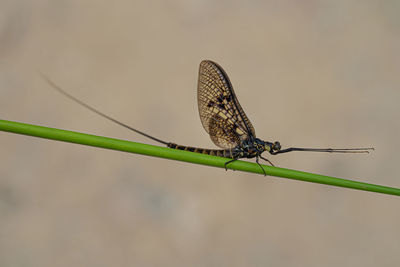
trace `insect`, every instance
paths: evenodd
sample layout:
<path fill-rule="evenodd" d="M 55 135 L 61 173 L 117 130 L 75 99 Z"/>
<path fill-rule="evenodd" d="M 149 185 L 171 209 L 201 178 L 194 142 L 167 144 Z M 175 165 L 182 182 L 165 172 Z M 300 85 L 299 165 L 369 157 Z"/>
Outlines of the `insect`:
<path fill-rule="evenodd" d="M 282 149 L 279 141 L 274 142 L 264 141 L 256 137 L 255 130 L 253 126 L 243 110 L 236 96 L 228 76 L 221 66 L 214 62 L 209 60 L 205 60 L 200 63 L 197 92 L 199 113 L 202 124 L 204 128 L 210 136 L 211 140 L 222 149 L 206 149 L 179 145 L 161 140 L 129 126 L 101 112 L 69 94 L 62 89 L 46 77 L 42 75 L 47 82 L 54 88 L 67 97 L 103 117 L 144 136 L 165 145 L 170 148 L 217 156 L 231 159 L 224 163 L 227 171 L 227 165 L 241 158 L 256 158 L 256 162 L 261 168 L 265 176 L 267 174 L 259 162 L 260 158 L 266 161 L 273 166 L 272 162 L 261 155 L 266 151 L 273 155 L 296 151 L 328 152 L 333 153 L 367 153 L 375 148 L 344 148 L 340 149 L 324 148 L 305 148 L 293 147 Z"/>

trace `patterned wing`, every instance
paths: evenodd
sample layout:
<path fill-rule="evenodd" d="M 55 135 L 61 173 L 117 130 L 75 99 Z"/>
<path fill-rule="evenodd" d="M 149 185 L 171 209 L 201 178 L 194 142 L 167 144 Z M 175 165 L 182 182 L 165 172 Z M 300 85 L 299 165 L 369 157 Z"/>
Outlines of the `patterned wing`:
<path fill-rule="evenodd" d="M 240 144 L 244 140 L 251 136 L 255 137 L 255 130 L 240 105 L 236 97 L 230 81 L 224 70 L 217 64 L 211 61 L 206 60 L 201 62 L 199 70 L 198 89 L 198 105 L 201 122 L 206 131 L 209 133 L 212 140 L 216 145 L 222 148 L 232 148 Z"/>
<path fill-rule="evenodd" d="M 232 123 L 219 115 L 219 114 L 215 113 L 211 118 L 209 125 L 209 134 L 212 141 L 218 146 L 224 148 L 232 148 L 241 143 L 240 135 L 235 130 L 235 124 Z"/>

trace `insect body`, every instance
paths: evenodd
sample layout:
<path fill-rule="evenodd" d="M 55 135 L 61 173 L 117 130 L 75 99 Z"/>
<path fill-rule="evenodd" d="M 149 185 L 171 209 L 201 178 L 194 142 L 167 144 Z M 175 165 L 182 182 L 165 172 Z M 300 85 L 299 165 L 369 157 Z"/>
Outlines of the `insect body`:
<path fill-rule="evenodd" d="M 205 154 L 236 159 L 241 158 L 248 158 L 261 157 L 261 154 L 265 151 L 269 151 L 273 148 L 270 147 L 281 145 L 277 141 L 275 145 L 269 142 L 265 142 L 257 138 L 256 139 L 252 142 L 249 140 L 245 140 L 242 144 L 235 147 L 231 149 L 206 149 L 194 147 L 178 145 L 174 143 L 168 143 L 167 146 L 171 148 L 204 154 Z"/>
<path fill-rule="evenodd" d="M 199 70 L 198 87 L 198 105 L 200 117 L 203 127 L 209 134 L 212 140 L 215 144 L 224 149 L 218 150 L 202 149 L 191 147 L 181 146 L 171 143 L 167 143 L 168 147 L 178 149 L 230 158 L 225 164 L 225 168 L 230 163 L 240 158 L 255 158 L 265 174 L 264 170 L 259 163 L 259 157 L 273 165 L 270 161 L 262 156 L 262 153 L 266 151 L 273 155 L 294 151 L 336 152 L 347 153 L 368 153 L 372 148 L 338 149 L 292 148 L 281 150 L 281 146 L 279 142 L 273 142 L 264 141 L 256 137 L 255 131 L 250 121 L 244 112 L 236 96 L 231 83 L 225 71 L 217 63 L 207 60 L 201 62 Z"/>
<path fill-rule="evenodd" d="M 340 153 L 367 153 L 374 148 L 346 148 L 342 149 L 322 148 L 301 148 L 293 147 L 282 150 L 279 142 L 272 142 L 264 141 L 256 137 L 254 128 L 244 112 L 236 96 L 231 83 L 225 71 L 217 63 L 207 60 L 200 62 L 197 93 L 199 114 L 202 124 L 204 128 L 210 136 L 211 140 L 222 149 L 206 149 L 179 145 L 161 140 L 131 127 L 97 110 L 69 94 L 44 76 L 44 78 L 50 85 L 63 94 L 81 105 L 106 118 L 120 125 L 165 145 L 170 148 L 217 156 L 231 158 L 225 164 L 226 170 L 228 164 L 240 158 L 255 158 L 258 165 L 262 168 L 264 175 L 266 175 L 265 171 L 259 163 L 259 157 L 273 165 L 270 161 L 262 156 L 262 153 L 266 151 L 273 155 L 295 151 L 333 152 Z"/>

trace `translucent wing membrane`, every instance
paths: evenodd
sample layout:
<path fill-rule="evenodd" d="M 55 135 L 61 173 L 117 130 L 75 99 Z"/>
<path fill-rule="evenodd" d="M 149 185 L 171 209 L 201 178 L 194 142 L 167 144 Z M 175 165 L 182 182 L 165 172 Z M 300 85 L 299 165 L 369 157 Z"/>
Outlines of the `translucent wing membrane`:
<path fill-rule="evenodd" d="M 223 118 L 218 114 L 214 114 L 211 118 L 209 125 L 209 134 L 213 142 L 219 146 L 225 148 L 232 148 L 241 143 L 240 137 L 237 133 L 234 128 L 234 124 Z"/>
<path fill-rule="evenodd" d="M 210 136 L 213 142 L 218 146 L 222 148 L 232 148 L 240 144 L 244 140 L 251 136 L 255 137 L 255 130 L 240 105 L 236 97 L 228 76 L 222 68 L 217 64 L 211 61 L 202 61 L 199 69 L 198 92 L 198 105 L 200 117 L 203 126 Z"/>

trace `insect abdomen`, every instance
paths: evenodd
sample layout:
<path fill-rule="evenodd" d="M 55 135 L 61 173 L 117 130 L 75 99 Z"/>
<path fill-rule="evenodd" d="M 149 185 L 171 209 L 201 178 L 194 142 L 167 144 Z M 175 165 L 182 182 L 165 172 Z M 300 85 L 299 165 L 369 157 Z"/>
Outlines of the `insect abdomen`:
<path fill-rule="evenodd" d="M 178 145 L 174 143 L 169 143 L 166 145 L 170 148 L 176 149 L 193 152 L 198 153 L 205 154 L 222 157 L 232 158 L 232 154 L 230 150 L 225 150 L 219 149 L 221 150 L 210 149 L 206 149 L 193 147 L 187 146 Z"/>

